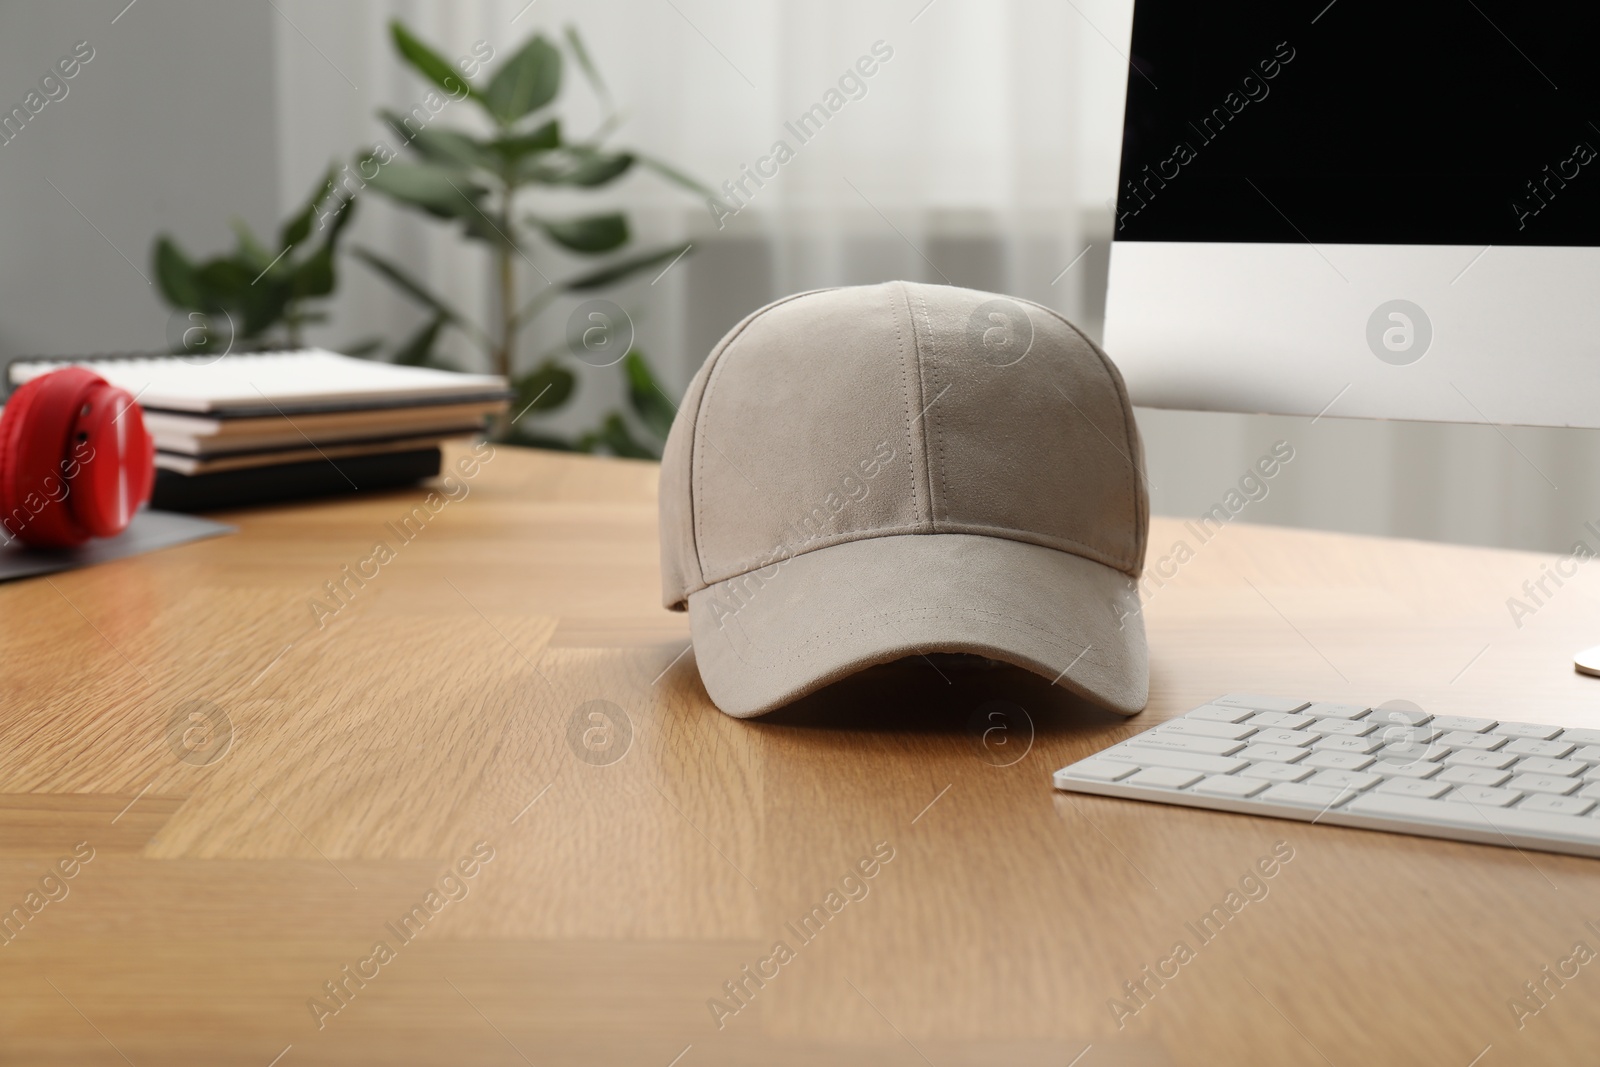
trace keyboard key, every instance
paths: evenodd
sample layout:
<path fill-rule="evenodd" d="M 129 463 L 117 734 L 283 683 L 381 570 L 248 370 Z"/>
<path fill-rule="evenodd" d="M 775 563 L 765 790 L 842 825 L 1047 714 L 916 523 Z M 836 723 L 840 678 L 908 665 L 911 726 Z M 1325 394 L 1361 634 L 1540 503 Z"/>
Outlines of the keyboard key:
<path fill-rule="evenodd" d="M 1481 733 L 1496 725 L 1496 720 L 1458 716 L 1434 716 L 1431 724 L 1442 730 Z"/>
<path fill-rule="evenodd" d="M 1424 712 L 1390 708 L 1373 709 L 1365 720 L 1382 726 L 1395 725 L 1410 726 L 1419 726 L 1430 721 L 1433 717 Z"/>
<path fill-rule="evenodd" d="M 1311 775 L 1313 771 L 1312 767 L 1269 762 L 1259 762 L 1251 765 L 1245 769 L 1238 772 L 1241 776 L 1280 782 L 1296 782 Z"/>
<path fill-rule="evenodd" d="M 1101 782 L 1115 782 L 1127 777 L 1141 769 L 1136 765 L 1095 758 L 1091 758 L 1065 768 L 1059 775 Z"/>
<path fill-rule="evenodd" d="M 1233 773 L 1246 766 L 1248 762 L 1235 758 L 1169 750 L 1140 744 L 1125 742 L 1100 753 L 1107 758 L 1128 760 L 1145 766 L 1197 771 L 1206 774 L 1226 774 Z"/>
<path fill-rule="evenodd" d="M 1591 783 L 1585 785 L 1577 791 L 1576 796 L 1589 799 L 1600 800 L 1600 783 Z"/>
<path fill-rule="evenodd" d="M 1212 776 L 1206 778 L 1193 786 L 1192 792 L 1218 796 L 1242 798 L 1251 796 L 1268 787 L 1268 781 L 1230 776 Z"/>
<path fill-rule="evenodd" d="M 1205 705 L 1190 711 L 1182 718 L 1229 723 L 1238 723 L 1250 717 L 1255 713 L 1249 709 L 1221 707 L 1212 705 Z"/>
<path fill-rule="evenodd" d="M 1558 759 L 1567 756 L 1576 748 L 1575 744 L 1562 740 L 1542 740 L 1520 737 L 1509 742 L 1505 747 L 1505 751 L 1515 752 L 1520 755 Z"/>
<path fill-rule="evenodd" d="M 1436 774 L 1441 769 L 1439 764 L 1425 761 L 1401 759 L 1379 759 L 1366 768 L 1369 772 L 1379 774 L 1387 778 L 1427 779 Z M 1490 772 L 1499 773 L 1506 777 L 1510 776 L 1504 772 Z"/>
<path fill-rule="evenodd" d="M 1237 753 L 1238 757 L 1256 762 L 1263 761 L 1286 763 L 1296 762 L 1307 754 L 1304 748 L 1282 745 L 1252 744 Z"/>
<path fill-rule="evenodd" d="M 1370 788 L 1383 780 L 1379 775 L 1363 772 L 1331 770 L 1321 770 L 1305 781 L 1305 785 L 1360 791 Z"/>
<path fill-rule="evenodd" d="M 1582 760 L 1593 763 L 1600 762 L 1600 745 L 1585 745 L 1570 754 L 1570 758 Z"/>
<path fill-rule="evenodd" d="M 1387 778 L 1378 785 L 1375 791 L 1390 794 L 1431 798 L 1436 797 L 1451 787 L 1447 783 L 1409 778 Z"/>
<path fill-rule="evenodd" d="M 1448 801 L 1454 801 L 1488 807 L 1504 807 L 1517 799 L 1523 794 L 1510 789 L 1468 785 L 1455 787 L 1444 799 Z"/>
<path fill-rule="evenodd" d="M 1142 770 L 1127 779 L 1125 784 L 1160 788 L 1181 789 L 1201 779 L 1203 775 L 1198 772 L 1159 767 Z"/>
<path fill-rule="evenodd" d="M 1442 738 L 1444 731 L 1439 730 L 1430 725 L 1420 726 L 1410 726 L 1393 725 L 1381 727 L 1369 735 L 1384 744 L 1409 744 L 1424 745 L 1432 743 Z"/>
<path fill-rule="evenodd" d="M 1323 787 L 1294 783 L 1275 784 L 1257 798 L 1266 803 L 1275 803 L 1324 810 L 1331 808 L 1358 795 L 1357 790 Z"/>
<path fill-rule="evenodd" d="M 1492 732 L 1511 737 L 1539 739 L 1543 740 L 1553 738 L 1562 731 L 1560 727 L 1546 725 L 1515 722 L 1500 722 Z"/>
<path fill-rule="evenodd" d="M 1491 734 L 1479 734 L 1463 731 L 1452 731 L 1446 733 L 1439 739 L 1441 743 L 1454 748 L 1486 751 L 1499 749 L 1507 743 L 1507 737 Z"/>
<path fill-rule="evenodd" d="M 1377 725 L 1368 722 L 1334 718 L 1323 718 L 1311 723 L 1306 730 L 1326 735 L 1337 735 L 1359 737 L 1373 732 Z"/>
<path fill-rule="evenodd" d="M 1454 751 L 1445 756 L 1443 761 L 1446 765 L 1495 769 L 1501 769 L 1514 762 L 1516 758 L 1513 754 L 1488 751 L 1472 751 Z"/>
<path fill-rule="evenodd" d="M 1373 761 L 1372 757 L 1360 753 L 1318 750 L 1311 752 L 1302 762 L 1303 766 L 1340 770 L 1362 770 L 1368 767 Z"/>
<path fill-rule="evenodd" d="M 1256 728 L 1247 725 L 1183 718 L 1179 718 L 1164 723 L 1156 729 L 1163 733 L 1172 733 L 1235 740 L 1241 739 L 1256 732 Z"/>
<path fill-rule="evenodd" d="M 1476 831 L 1558 839 L 1593 846 L 1600 845 L 1600 819 L 1584 816 L 1569 816 L 1528 810 L 1477 807 L 1444 799 L 1431 799 L 1386 794 L 1375 790 L 1357 796 L 1341 809 L 1350 813 L 1390 818 L 1414 824 L 1433 825 Z"/>
<path fill-rule="evenodd" d="M 1356 719 L 1365 716 L 1370 709 L 1364 706 L 1322 702 L 1314 702 L 1303 709 L 1304 713 L 1320 717 L 1335 717 L 1345 719 Z"/>
<path fill-rule="evenodd" d="M 1244 748 L 1246 743 L 1242 741 L 1183 734 L 1158 730 L 1138 735 L 1137 742 L 1142 746 L 1160 748 L 1165 750 L 1197 753 L 1216 756 L 1226 756 Z"/>
<path fill-rule="evenodd" d="M 1596 802 L 1592 799 L 1569 796 L 1560 796 L 1545 794 L 1536 794 L 1525 797 L 1516 807 L 1518 811 L 1533 811 L 1564 815 L 1581 816 L 1594 807 Z"/>
<path fill-rule="evenodd" d="M 1290 712 L 1297 711 L 1307 706 L 1307 701 L 1251 694 L 1227 694 L 1211 702 L 1216 705 L 1245 708 L 1266 712 Z"/>
<path fill-rule="evenodd" d="M 1321 739 L 1313 743 L 1313 748 L 1322 751 L 1333 751 L 1352 752 L 1365 755 L 1370 753 L 1380 747 L 1379 742 L 1370 738 L 1341 736 L 1330 736 Z"/>
<path fill-rule="evenodd" d="M 1562 759 L 1550 759 L 1529 756 L 1519 760 L 1512 768 L 1519 773 L 1547 774 L 1570 777 L 1579 776 L 1589 765 L 1581 761 Z"/>
<path fill-rule="evenodd" d="M 1407 762 L 1432 762 L 1441 759 L 1453 749 L 1441 744 L 1389 744 L 1373 752 L 1376 757 L 1399 760 Z"/>
<path fill-rule="evenodd" d="M 1271 712 L 1258 712 L 1247 720 L 1251 725 L 1259 727 L 1274 727 L 1295 730 L 1303 728 L 1315 720 L 1306 715 Z"/>
<path fill-rule="evenodd" d="M 1321 735 L 1305 731 L 1286 730 L 1278 728 L 1257 729 L 1250 737 L 1252 744 L 1272 744 L 1304 747 L 1318 739 Z"/>
<path fill-rule="evenodd" d="M 1506 784 L 1506 788 L 1536 793 L 1564 795 L 1575 791 L 1582 783 L 1577 779 L 1552 775 L 1526 774 L 1517 774 Z"/>
<path fill-rule="evenodd" d="M 1581 745 L 1600 745 L 1600 729 L 1568 728 L 1561 732 L 1558 739 Z"/>
<path fill-rule="evenodd" d="M 1437 776 L 1440 781 L 1461 785 L 1499 786 L 1511 777 L 1511 772 L 1497 769 L 1456 766 L 1448 766 Z"/>

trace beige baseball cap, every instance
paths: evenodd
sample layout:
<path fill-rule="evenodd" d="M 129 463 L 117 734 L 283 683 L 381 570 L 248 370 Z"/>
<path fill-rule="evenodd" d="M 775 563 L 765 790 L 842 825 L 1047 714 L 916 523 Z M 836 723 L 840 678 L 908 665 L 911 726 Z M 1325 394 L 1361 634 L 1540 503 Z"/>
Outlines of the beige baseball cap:
<path fill-rule="evenodd" d="M 921 654 L 967 653 L 1015 664 L 1116 712 L 1136 714 L 1148 700 L 1148 657 L 1137 588 L 1149 528 L 1141 444 L 1122 378 L 1105 354 L 1057 312 L 1030 302 L 952 286 L 893 282 L 802 293 L 758 309 L 725 335 L 693 379 L 667 441 L 659 480 L 664 605 L 689 612 L 696 660 L 707 691 L 719 708 L 737 718 L 761 715 L 869 666 Z"/>

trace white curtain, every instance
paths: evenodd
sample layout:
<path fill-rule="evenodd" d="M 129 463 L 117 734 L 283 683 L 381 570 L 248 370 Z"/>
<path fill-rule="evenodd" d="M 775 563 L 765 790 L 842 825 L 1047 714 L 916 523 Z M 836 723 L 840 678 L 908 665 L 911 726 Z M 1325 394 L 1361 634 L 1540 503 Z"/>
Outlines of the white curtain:
<path fill-rule="evenodd" d="M 672 392 L 681 388 L 715 340 L 744 313 L 781 294 L 805 288 L 907 277 L 1011 292 L 1055 306 L 1095 335 L 1099 331 L 1119 142 L 1131 0 L 931 0 L 782 2 L 778 0 L 347 0 L 275 0 L 278 183 L 286 211 L 307 194 L 330 160 L 391 134 L 372 117 L 378 106 L 407 111 L 430 87 L 394 58 L 386 23 L 396 16 L 453 60 L 485 41 L 504 59 L 535 29 L 556 37 L 568 22 L 579 28 L 627 120 L 612 140 L 665 159 L 716 188 L 759 166 L 770 174 L 759 188 L 745 177 L 745 206 L 719 226 L 706 206 L 649 174 L 636 174 L 601 194 L 546 198 L 551 215 L 614 203 L 630 210 L 641 245 L 689 240 L 695 252 L 652 285 L 647 277 L 612 295 L 636 321 L 638 339 Z M 1293 440 L 1298 457 L 1250 519 L 1450 540 L 1565 549 L 1600 512 L 1600 448 L 1590 432 L 1406 425 L 1141 411 L 1157 512 L 1194 515 L 1215 503 L 1275 439 Z M 492 293 L 483 251 L 450 231 L 369 195 L 350 238 L 405 262 L 436 291 L 470 314 L 488 316 Z M 421 314 L 362 266 L 348 260 L 327 344 L 375 333 L 398 339 L 423 320 Z M 616 371 L 583 369 L 579 397 L 556 428 L 586 426 L 619 399 Z M 557 108 L 568 129 L 582 133 L 598 124 L 602 112 L 572 64 Z M 524 340 L 524 363 L 560 341 L 567 305 L 557 304 Z M 820 129 L 789 127 L 817 103 L 839 104 Z M 578 261 L 542 254 L 533 260 L 551 278 L 577 269 Z M 471 104 L 451 104 L 437 121 L 474 125 Z M 519 262 L 525 297 L 544 285 L 531 268 Z M 459 337 L 447 346 L 467 365 L 483 365 Z M 770 156 L 781 139 L 794 153 L 780 165 Z"/>

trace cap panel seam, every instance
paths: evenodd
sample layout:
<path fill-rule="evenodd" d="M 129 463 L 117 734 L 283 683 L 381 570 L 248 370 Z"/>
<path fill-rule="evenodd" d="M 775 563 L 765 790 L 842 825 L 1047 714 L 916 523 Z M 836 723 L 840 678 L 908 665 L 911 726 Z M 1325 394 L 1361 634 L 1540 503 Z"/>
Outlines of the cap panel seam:
<path fill-rule="evenodd" d="M 742 568 L 726 576 L 707 581 L 705 589 L 776 566 L 812 552 L 842 544 L 874 539 L 883 536 L 913 535 L 926 533 L 919 519 L 911 523 L 892 526 L 877 526 L 868 530 L 843 532 L 811 539 L 793 548 L 779 544 L 769 554 L 753 556 L 736 562 L 731 566 Z"/>
<path fill-rule="evenodd" d="M 920 516 L 921 504 L 913 455 L 915 448 L 912 430 L 913 421 L 911 411 L 913 405 L 904 339 L 903 325 L 897 310 L 893 313 L 902 379 L 902 388 L 906 403 L 905 426 L 908 478 L 912 489 L 914 510 L 918 517 L 917 526 L 921 526 Z M 917 346 L 914 314 L 910 306 L 909 294 L 903 283 L 897 283 L 905 304 L 907 319 L 911 322 L 912 332 L 913 352 L 917 352 Z M 928 459 L 926 443 L 924 439 L 923 458 L 926 473 Z M 931 489 L 928 510 L 928 522 L 931 527 L 932 516 Z M 919 365 L 918 382 L 919 401 L 922 390 Z"/>
<path fill-rule="evenodd" d="M 925 294 L 918 294 L 918 301 L 921 307 L 929 352 L 925 361 L 921 361 L 927 368 L 934 391 L 934 399 L 924 408 L 921 416 L 923 437 L 927 444 L 930 421 L 926 413 L 943 393 L 938 391 L 936 343 Z M 952 498 L 949 486 L 944 437 L 942 427 L 936 431 L 936 437 L 939 465 L 940 500 L 944 501 L 948 518 L 949 502 Z M 942 532 L 941 519 L 937 516 L 934 504 L 932 461 L 933 447 L 926 447 L 926 451 L 930 465 L 928 475 L 930 528 L 935 532 Z"/>
<path fill-rule="evenodd" d="M 801 550 L 787 551 L 780 544 L 771 554 L 746 558 L 731 565 L 741 569 L 722 577 L 706 580 L 701 589 L 708 589 L 781 564 L 804 555 L 839 545 L 875 539 L 879 537 L 908 535 L 929 536 L 960 534 L 990 537 L 1038 546 L 1076 556 L 1131 576 L 1132 562 L 1068 537 L 1042 535 L 1010 528 L 976 523 L 954 522 L 939 531 L 928 531 L 920 521 L 910 524 L 875 527 L 868 531 L 854 531 L 808 541 Z"/>
<path fill-rule="evenodd" d="M 951 534 L 973 534 L 987 536 L 1029 544 L 1064 552 L 1105 566 L 1124 574 L 1130 573 L 1132 562 L 1096 547 L 1069 537 L 1042 535 L 1010 528 L 970 522 L 956 522 L 939 532 Z"/>
<path fill-rule="evenodd" d="M 702 451 L 699 447 L 699 438 L 703 432 L 702 417 L 709 401 L 716 379 L 725 363 L 724 357 L 739 337 L 755 322 L 769 312 L 788 303 L 811 296 L 835 291 L 840 287 L 829 287 L 793 294 L 772 302 L 753 312 L 724 337 L 708 357 L 706 368 L 706 378 L 690 422 L 689 504 L 691 517 L 692 552 L 699 574 L 700 585 L 685 592 L 685 598 L 691 593 L 708 587 L 706 563 L 701 553 L 701 545 L 704 539 L 697 489 L 701 478 Z"/>
<path fill-rule="evenodd" d="M 899 287 L 907 319 L 911 327 L 912 355 L 917 367 L 916 380 L 919 406 L 926 396 L 926 389 L 923 384 L 921 344 L 915 321 L 915 311 L 912 306 L 910 287 L 901 281 Z M 927 503 L 925 515 L 922 525 L 926 532 L 933 532 L 935 528 L 931 459 L 924 422 L 922 430 L 916 436 L 920 437 L 922 445 L 923 474 Z M 915 501 L 917 493 L 917 479 L 911 456 L 914 446 L 913 424 L 922 417 L 912 418 L 910 388 L 907 384 L 906 393 L 908 404 L 906 415 L 908 464 Z M 906 357 L 902 343 L 901 353 L 902 373 L 905 378 Z"/>

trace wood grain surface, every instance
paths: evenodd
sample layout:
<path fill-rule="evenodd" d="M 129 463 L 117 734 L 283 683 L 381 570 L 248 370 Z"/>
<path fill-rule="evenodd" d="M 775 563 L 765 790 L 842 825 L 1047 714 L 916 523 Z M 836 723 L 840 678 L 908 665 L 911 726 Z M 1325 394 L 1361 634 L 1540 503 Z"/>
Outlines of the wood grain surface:
<path fill-rule="evenodd" d="M 1154 520 L 1151 563 L 1185 539 L 1194 555 L 1150 587 L 1151 707 L 1131 722 L 1088 707 L 1031 675 L 1008 669 L 934 671 L 918 659 L 875 670 L 762 721 L 732 721 L 708 703 L 680 616 L 658 606 L 654 465 L 500 449 L 471 476 L 426 489 L 234 514 L 238 534 L 2 588 L 0 592 L 0 1064 L 643 1064 L 1079 1064 L 1559 1064 L 1592 1062 L 1600 1043 L 1600 963 L 1575 962 L 1575 945 L 1600 950 L 1600 864 L 1592 860 L 1054 793 L 1050 771 L 1227 690 L 1374 703 L 1404 698 L 1430 711 L 1600 726 L 1600 682 L 1573 674 L 1571 652 L 1600 640 L 1600 584 L 1583 568 L 1516 625 L 1506 604 L 1552 557 L 1230 524 L 1203 545 L 1179 519 Z M 1234 890 L 1250 894 L 1208 940 L 1195 926 Z M 994 699 L 1021 707 L 996 734 L 979 712 Z"/>

